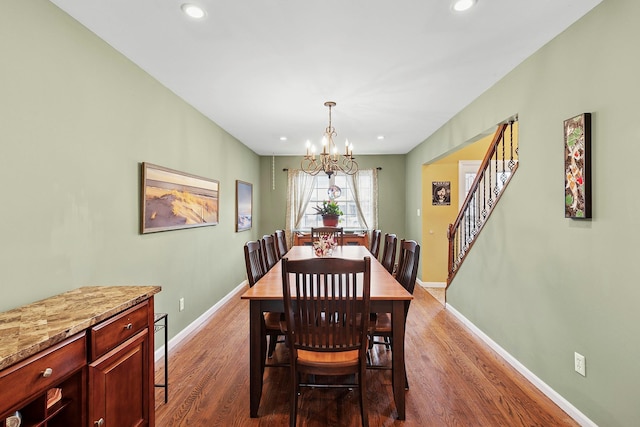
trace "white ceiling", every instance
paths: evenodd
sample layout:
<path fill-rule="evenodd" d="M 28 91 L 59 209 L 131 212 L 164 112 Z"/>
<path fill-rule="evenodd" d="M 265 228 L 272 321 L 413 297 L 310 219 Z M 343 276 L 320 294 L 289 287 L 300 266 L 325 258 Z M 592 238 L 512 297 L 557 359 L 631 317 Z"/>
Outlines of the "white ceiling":
<path fill-rule="evenodd" d="M 598 4 L 602 0 L 479 0 L 475 8 L 463 13 L 452 12 L 449 0 L 226 0 L 192 0 L 207 10 L 206 19 L 197 22 L 183 15 L 180 7 L 186 0 L 50 0 L 131 60 L 187 102 L 260 155 L 301 155 L 308 138 L 318 144 L 328 121 L 328 109 L 323 105 L 325 101 L 336 101 L 332 114 L 339 147 L 347 137 L 354 146 L 354 154 L 404 154 L 423 141 L 453 116 L 530 55 Z"/>

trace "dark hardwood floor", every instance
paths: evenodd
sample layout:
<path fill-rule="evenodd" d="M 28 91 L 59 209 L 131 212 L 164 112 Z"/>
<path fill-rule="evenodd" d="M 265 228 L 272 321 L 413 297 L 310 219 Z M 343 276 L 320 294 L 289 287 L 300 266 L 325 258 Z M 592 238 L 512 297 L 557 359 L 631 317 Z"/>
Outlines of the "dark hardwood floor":
<path fill-rule="evenodd" d="M 370 426 L 578 426 L 575 422 L 467 329 L 424 289 L 417 285 L 407 321 L 406 348 L 406 362 L 410 389 L 406 393 L 406 421 L 397 421 L 391 390 L 391 372 L 386 370 L 368 370 L 367 391 Z M 156 423 L 158 427 L 182 426 L 287 426 L 289 421 L 289 371 L 285 368 L 267 368 L 258 419 L 249 418 L 249 304 L 238 295 L 214 314 L 198 331 L 169 351 L 169 402 L 164 404 L 164 389 L 156 388 Z M 297 426 L 360 426 L 360 419 L 357 392 L 337 389 L 312 390 L 302 389 Z M 381 345 L 375 345 L 373 356 L 374 363 L 386 363 L 391 356 Z M 164 380 L 163 361 L 156 365 L 156 383 Z M 274 359 L 287 358 L 286 347 L 279 343 Z"/>

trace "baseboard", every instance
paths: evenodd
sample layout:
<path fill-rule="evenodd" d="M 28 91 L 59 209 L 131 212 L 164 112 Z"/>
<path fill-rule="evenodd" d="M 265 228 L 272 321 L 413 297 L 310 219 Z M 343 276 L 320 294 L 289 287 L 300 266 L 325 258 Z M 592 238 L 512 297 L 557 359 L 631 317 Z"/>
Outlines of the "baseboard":
<path fill-rule="evenodd" d="M 508 363 L 512 366 L 537 388 L 554 402 L 572 418 L 582 426 L 589 427 L 599 427 L 563 397 L 540 379 L 515 358 L 511 355 L 447 302 L 446 309 L 457 318 L 476 335 L 495 351 Z"/>
<path fill-rule="evenodd" d="M 446 288 L 446 282 L 423 282 L 418 279 L 417 278 L 417 283 L 423 287 L 428 288 Z"/>
<path fill-rule="evenodd" d="M 226 303 L 233 298 L 247 286 L 247 281 L 245 280 L 228 294 L 210 308 L 185 328 L 169 340 L 169 349 L 177 345 L 191 333 L 194 331 L 207 321 L 209 317 L 210 317 Z M 154 351 L 154 359 L 156 362 L 164 357 L 164 345 Z"/>

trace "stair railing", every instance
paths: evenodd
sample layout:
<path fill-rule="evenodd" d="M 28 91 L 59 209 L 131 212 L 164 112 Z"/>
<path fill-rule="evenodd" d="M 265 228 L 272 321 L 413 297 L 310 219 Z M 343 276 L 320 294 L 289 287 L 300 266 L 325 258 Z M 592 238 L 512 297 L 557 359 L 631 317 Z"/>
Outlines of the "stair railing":
<path fill-rule="evenodd" d="M 449 241 L 449 253 L 447 287 L 449 286 L 485 224 L 504 190 L 518 168 L 518 146 L 513 137 L 513 129 L 514 119 L 507 123 L 500 124 L 484 158 L 457 217 L 454 223 L 449 225 L 447 236 Z M 505 134 L 508 133 L 508 140 Z"/>

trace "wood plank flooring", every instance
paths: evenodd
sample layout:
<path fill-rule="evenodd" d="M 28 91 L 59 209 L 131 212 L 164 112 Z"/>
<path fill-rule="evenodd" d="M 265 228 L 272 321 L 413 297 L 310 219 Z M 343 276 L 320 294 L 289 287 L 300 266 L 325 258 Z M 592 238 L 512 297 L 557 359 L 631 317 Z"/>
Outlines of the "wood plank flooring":
<path fill-rule="evenodd" d="M 578 426 L 575 422 L 467 329 L 424 289 L 417 285 L 407 321 L 406 348 L 406 363 L 410 388 L 406 393 L 406 421 L 398 421 L 392 395 L 390 370 L 369 370 L 367 392 L 370 426 L 546 426 Z M 249 418 L 249 303 L 240 299 L 239 294 L 215 314 L 198 330 L 169 352 L 169 402 L 164 404 L 164 389 L 156 388 L 156 425 L 160 427 L 183 426 L 287 426 L 289 422 L 289 371 L 285 368 L 267 368 L 258 419 Z M 360 426 L 360 420 L 357 391 L 334 389 L 315 390 L 302 389 L 297 425 L 302 427 L 331 426 Z M 388 363 L 392 353 L 377 344 L 373 351 L 373 362 L 377 364 Z M 285 346 L 279 343 L 274 360 L 284 360 L 288 356 Z M 156 383 L 164 381 L 163 360 L 156 365 Z"/>

